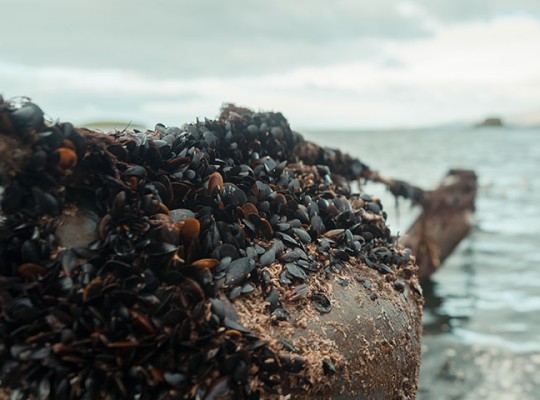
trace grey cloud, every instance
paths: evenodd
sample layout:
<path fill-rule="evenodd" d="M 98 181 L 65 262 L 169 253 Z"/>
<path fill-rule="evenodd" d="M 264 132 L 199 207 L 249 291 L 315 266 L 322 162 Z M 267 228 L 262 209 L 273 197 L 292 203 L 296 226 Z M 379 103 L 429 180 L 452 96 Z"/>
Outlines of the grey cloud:
<path fill-rule="evenodd" d="M 230 1 L 183 1 L 165 0 L 146 2 L 96 0 L 90 1 L 51 0 L 3 0 L 2 14 L 9 17 L 3 20 L 3 32 L 10 32 L 0 43 L 0 56 L 4 61 L 38 65 L 65 65 L 77 67 L 130 69 L 149 73 L 156 77 L 224 76 L 282 72 L 298 66 L 331 64 L 370 57 L 377 52 L 371 45 L 371 38 L 390 38 L 403 39 L 430 34 L 416 20 L 401 16 L 390 0 L 368 1 L 293 1 L 287 0 L 265 1 L 244 0 Z"/>
<path fill-rule="evenodd" d="M 276 0 L 272 1 L 246 0 L 158 0 L 141 2 L 128 0 L 47 0 L 2 0 L 3 32 L 0 42 L 0 61 L 36 66 L 67 66 L 81 68 L 111 68 L 136 71 L 158 79 L 164 78 L 227 77 L 279 73 L 299 67 L 314 65 L 320 66 L 366 59 L 378 63 L 388 57 L 380 51 L 378 39 L 405 40 L 431 35 L 422 15 L 402 15 L 399 5 L 405 3 L 418 4 L 433 19 L 442 23 L 458 23 L 466 20 L 487 19 L 503 15 L 528 15 L 540 17 L 540 2 L 536 0 L 376 0 Z"/>

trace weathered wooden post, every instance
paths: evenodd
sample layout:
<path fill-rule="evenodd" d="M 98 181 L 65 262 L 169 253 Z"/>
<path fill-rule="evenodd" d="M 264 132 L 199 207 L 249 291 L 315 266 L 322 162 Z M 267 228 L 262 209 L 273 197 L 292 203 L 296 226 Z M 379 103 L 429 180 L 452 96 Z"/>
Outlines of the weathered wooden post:
<path fill-rule="evenodd" d="M 435 190 L 425 193 L 419 203 L 422 208 L 422 213 L 407 232 L 401 239 L 401 243 L 412 250 L 420 267 L 419 274 L 420 279 L 425 279 L 435 272 L 456 247 L 470 232 L 473 227 L 474 219 L 475 201 L 477 189 L 477 178 L 474 171 L 455 169 L 450 171 L 441 183 Z"/>

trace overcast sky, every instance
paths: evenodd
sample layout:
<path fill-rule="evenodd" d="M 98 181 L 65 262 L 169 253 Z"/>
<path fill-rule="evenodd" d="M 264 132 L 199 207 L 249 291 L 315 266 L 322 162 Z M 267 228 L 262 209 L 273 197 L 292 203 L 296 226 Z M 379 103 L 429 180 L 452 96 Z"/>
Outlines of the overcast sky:
<path fill-rule="evenodd" d="M 0 93 L 8 98 L 23 95 L 31 97 L 53 117 L 82 123 L 98 119 L 131 120 L 152 126 L 159 121 L 170 125 L 193 121 L 195 117 L 215 117 L 223 102 L 234 102 L 257 109 L 281 110 L 296 128 L 408 127 L 477 120 L 492 114 L 514 117 L 540 115 L 540 0 L 430 0 L 408 1 L 374 0 L 340 1 L 243 0 L 213 1 L 156 0 L 146 3 L 123 0 L 2 0 L 2 34 L 0 38 Z"/>

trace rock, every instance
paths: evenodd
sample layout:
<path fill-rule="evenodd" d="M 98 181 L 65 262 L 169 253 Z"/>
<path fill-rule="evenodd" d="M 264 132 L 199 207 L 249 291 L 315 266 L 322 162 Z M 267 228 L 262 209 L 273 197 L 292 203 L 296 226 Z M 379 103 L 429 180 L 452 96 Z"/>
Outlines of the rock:
<path fill-rule="evenodd" d="M 476 128 L 489 127 L 504 127 L 504 124 L 501 118 L 497 117 L 491 117 L 487 118 L 483 121 L 475 125 Z"/>
<path fill-rule="evenodd" d="M 16 105 L 0 101 L 0 138 L 8 138 L 3 149 L 26 148 L 15 164 L 9 161 L 17 152 L 3 150 L 0 177 L 5 189 L 0 216 L 0 293 L 0 328 L 10 339 L 0 343 L 0 373 L 0 386 L 9 386 L 14 397 L 42 396 L 70 397 L 68 376 L 75 376 L 79 387 L 71 397 L 150 398 L 297 398 L 301 399 L 414 398 L 418 381 L 420 326 L 422 300 L 414 257 L 404 256 L 386 224 L 379 199 L 363 200 L 352 192 L 348 181 L 370 171 L 366 165 L 340 152 L 324 149 L 316 163 L 300 162 L 294 149 L 312 148 L 280 113 L 259 113 L 228 106 L 219 118 L 182 126 L 182 133 L 159 125 L 155 131 L 101 133 L 59 122 L 45 128 L 34 122 L 33 113 L 18 113 Z M 165 135 L 177 135 L 172 144 L 163 144 Z M 4 123 L 16 114 L 16 127 Z M 61 363 L 63 374 L 54 372 Z"/>

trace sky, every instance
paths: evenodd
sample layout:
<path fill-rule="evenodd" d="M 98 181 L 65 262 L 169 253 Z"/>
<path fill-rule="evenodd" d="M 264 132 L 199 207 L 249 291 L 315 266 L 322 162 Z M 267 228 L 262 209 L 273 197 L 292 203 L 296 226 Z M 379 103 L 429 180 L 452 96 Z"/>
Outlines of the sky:
<path fill-rule="evenodd" d="M 473 123 L 489 116 L 502 116 L 518 122 L 540 122 L 540 0 L 419 0 L 415 1 L 369 0 L 344 1 L 302 0 L 239 0 L 217 1 L 155 0 L 150 2 L 119 0 L 2 0 L 3 27 L 0 39 L 0 93 L 6 98 L 29 96 L 52 117 L 81 124 L 97 120 L 125 120 L 151 127 L 158 122 L 176 126 L 199 117 L 216 117 L 223 103 L 231 102 L 256 109 L 282 111 L 296 129 L 342 129 L 412 127 L 457 123 Z"/>

